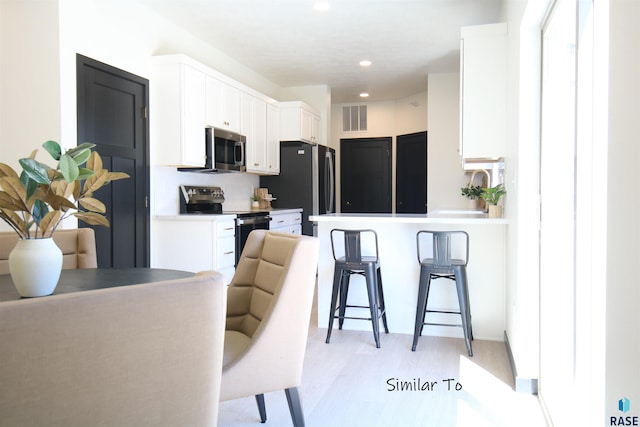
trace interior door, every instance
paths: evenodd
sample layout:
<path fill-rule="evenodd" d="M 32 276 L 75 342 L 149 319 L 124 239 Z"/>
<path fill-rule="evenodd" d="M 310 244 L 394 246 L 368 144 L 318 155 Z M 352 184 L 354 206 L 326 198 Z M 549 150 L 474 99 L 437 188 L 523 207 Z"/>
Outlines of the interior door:
<path fill-rule="evenodd" d="M 341 139 L 341 148 L 340 173 L 341 179 L 341 213 L 391 213 L 391 137 L 383 138 Z"/>
<path fill-rule="evenodd" d="M 419 132 L 412 134 L 397 136 L 396 183 L 396 213 L 427 213 L 427 132 Z"/>
<path fill-rule="evenodd" d="M 91 227 L 95 229 L 98 263 L 98 267 L 149 267 L 149 215 L 148 211 L 149 177 L 148 125 L 147 114 L 149 81 L 78 54 L 77 63 L 78 143 L 89 142 L 96 144 L 96 149 L 102 157 L 105 168 L 115 171 L 125 172 L 130 175 L 129 179 L 115 181 L 96 192 L 96 197 L 105 203 L 110 227 Z M 79 227 L 89 227 L 86 223 L 80 222 Z"/>

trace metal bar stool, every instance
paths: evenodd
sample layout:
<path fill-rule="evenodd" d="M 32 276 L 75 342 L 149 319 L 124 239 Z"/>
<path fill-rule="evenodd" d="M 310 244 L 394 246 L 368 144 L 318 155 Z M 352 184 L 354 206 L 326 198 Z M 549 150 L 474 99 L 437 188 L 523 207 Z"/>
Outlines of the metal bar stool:
<path fill-rule="evenodd" d="M 339 329 L 342 329 L 344 319 L 371 320 L 376 347 L 380 349 L 379 330 L 379 320 L 381 316 L 385 332 L 389 333 L 387 323 L 378 252 L 377 233 L 373 230 L 368 229 L 358 230 L 334 229 L 330 232 L 333 257 L 335 261 L 333 286 L 326 343 L 329 343 L 334 319 L 339 319 Z M 368 296 L 369 306 L 353 305 L 348 305 L 347 300 L 350 278 L 354 274 L 364 275 Z M 361 239 L 368 234 L 372 235 L 375 245 L 375 256 L 362 256 Z M 370 318 L 346 316 L 346 308 L 370 308 Z M 336 253 L 335 237 L 341 234 L 344 236 L 344 256 L 337 258 Z M 337 305 L 339 296 L 339 306 Z"/>
<path fill-rule="evenodd" d="M 420 271 L 419 288 L 412 351 L 416 350 L 417 343 L 423 329 L 424 325 L 449 326 L 462 326 L 466 345 L 469 356 L 473 356 L 471 343 L 473 339 L 466 267 L 469 255 L 469 238 L 467 233 L 463 231 L 430 231 L 424 230 L 418 232 L 416 236 L 417 254 L 420 265 Z M 442 278 L 455 281 L 460 311 L 428 310 L 428 299 L 431 280 Z M 426 312 L 457 314 L 461 316 L 462 324 L 425 323 Z M 455 235 L 464 237 L 466 254 L 464 259 L 451 259 L 452 245 L 452 239 Z M 428 239 L 429 236 L 432 241 L 432 258 L 422 258 L 420 249 L 421 243 Z"/>

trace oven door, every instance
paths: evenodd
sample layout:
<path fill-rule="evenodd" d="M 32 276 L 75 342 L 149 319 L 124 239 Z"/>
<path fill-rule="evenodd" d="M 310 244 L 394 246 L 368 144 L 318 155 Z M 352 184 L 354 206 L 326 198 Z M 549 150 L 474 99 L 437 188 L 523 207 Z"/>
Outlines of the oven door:
<path fill-rule="evenodd" d="M 258 229 L 269 229 L 271 218 L 268 214 L 263 214 L 259 215 L 246 217 L 236 217 L 236 236 L 235 240 L 236 248 L 236 263 L 235 261 L 236 268 L 247 239 L 251 231 Z"/>

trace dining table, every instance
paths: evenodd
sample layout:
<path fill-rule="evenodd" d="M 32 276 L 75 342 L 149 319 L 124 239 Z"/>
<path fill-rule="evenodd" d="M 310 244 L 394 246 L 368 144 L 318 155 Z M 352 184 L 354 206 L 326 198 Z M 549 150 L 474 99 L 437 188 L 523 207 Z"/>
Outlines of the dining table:
<path fill-rule="evenodd" d="M 195 273 L 186 271 L 156 268 L 99 268 L 77 269 L 66 269 L 62 270 L 58 283 L 52 295 L 100 289 L 178 279 L 192 277 Z M 20 296 L 13 283 L 11 276 L 7 275 L 0 275 L 0 302 L 24 299 L 31 299 Z"/>

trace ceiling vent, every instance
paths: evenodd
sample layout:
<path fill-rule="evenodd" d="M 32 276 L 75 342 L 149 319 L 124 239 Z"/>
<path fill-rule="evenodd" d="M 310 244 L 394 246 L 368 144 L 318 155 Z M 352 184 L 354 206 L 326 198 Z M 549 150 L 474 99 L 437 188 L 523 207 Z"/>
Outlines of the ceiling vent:
<path fill-rule="evenodd" d="M 358 132 L 367 131 L 367 105 L 362 105 L 358 106 L 343 106 L 343 132 Z"/>

